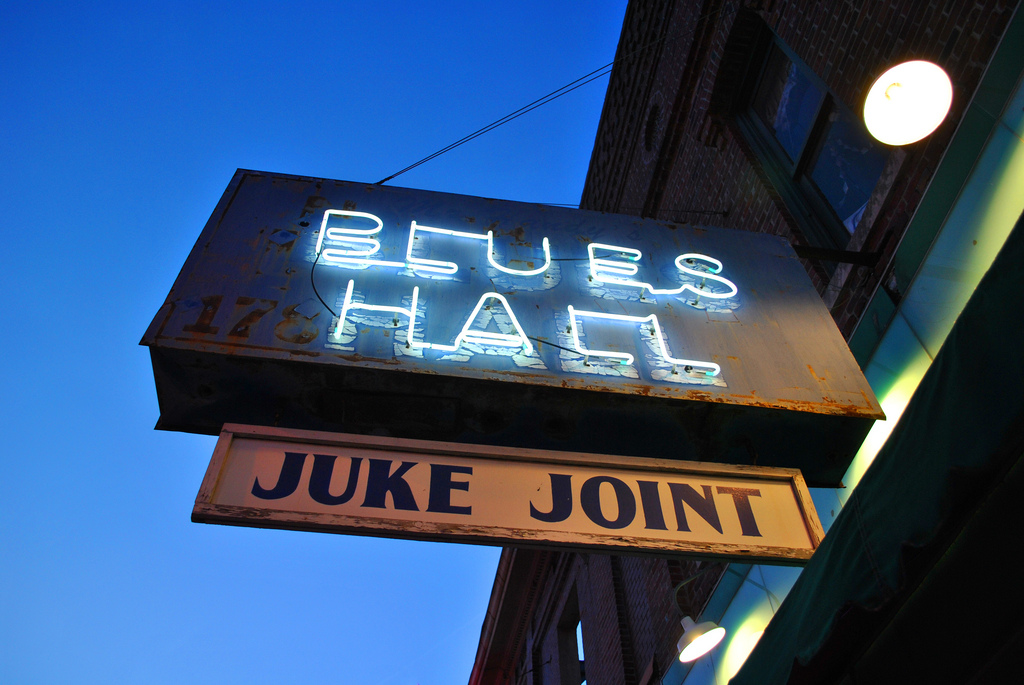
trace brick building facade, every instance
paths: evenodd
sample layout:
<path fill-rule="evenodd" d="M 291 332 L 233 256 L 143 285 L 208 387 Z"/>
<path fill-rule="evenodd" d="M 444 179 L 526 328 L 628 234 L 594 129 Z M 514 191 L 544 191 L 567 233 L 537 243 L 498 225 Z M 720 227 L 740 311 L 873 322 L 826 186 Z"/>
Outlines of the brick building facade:
<path fill-rule="evenodd" d="M 777 234 L 798 246 L 812 246 L 866 253 L 869 267 L 810 258 L 805 262 L 810 275 L 844 335 L 850 336 L 875 288 L 882 285 L 891 298 L 899 298 L 901 281 L 908 276 L 895 271 L 891 258 L 1017 4 L 1013 2 L 904 1 L 870 3 L 759 1 L 743 2 L 632 2 L 627 13 L 582 199 L 581 208 Z M 819 78 L 834 103 L 858 114 L 869 86 L 888 66 L 915 58 L 940 63 L 950 76 L 955 93 L 951 112 L 938 131 L 919 143 L 901 148 L 885 148 L 885 167 L 858 224 L 846 240 L 816 237 L 799 214 L 807 209 L 787 200 L 787 189 L 780 185 L 742 123 L 748 88 L 765 55 L 764 40 L 780 40 Z"/>
<path fill-rule="evenodd" d="M 838 326 L 862 362 L 886 330 L 933 237 L 907 234 L 916 213 L 940 210 L 921 203 L 959 128 L 973 124 L 964 117 L 1017 9 L 1016 1 L 892 0 L 868 3 L 761 0 L 684 2 L 680 0 L 653 0 L 629 3 L 580 207 L 679 223 L 703 224 L 782 235 L 793 245 Z M 719 563 L 506 548 L 502 554 L 471 684 L 561 685 L 571 683 L 643 685 L 670 681 L 683 615 L 700 616 L 714 600 L 716 588 L 738 576 Z M 851 120 L 859 124 L 864 97 L 873 80 L 891 65 L 919 58 L 941 64 L 953 82 L 953 108 L 939 129 L 920 142 L 898 148 L 872 143 L 863 131 L 840 128 Z M 795 143 L 784 142 L 770 115 L 792 101 L 795 74 L 817 95 L 797 126 L 803 137 Z M 584 665 L 578 659 L 577 624 L 581 629 Z M 771 75 L 779 63 L 783 82 Z"/>

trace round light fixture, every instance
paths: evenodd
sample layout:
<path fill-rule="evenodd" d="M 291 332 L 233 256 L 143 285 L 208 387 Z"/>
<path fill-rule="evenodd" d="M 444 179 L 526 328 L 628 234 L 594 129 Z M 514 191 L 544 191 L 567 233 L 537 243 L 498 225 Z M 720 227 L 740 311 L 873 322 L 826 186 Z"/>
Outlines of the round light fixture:
<path fill-rule="evenodd" d="M 681 622 L 685 632 L 677 643 L 677 648 L 680 652 L 678 659 L 684 663 L 690 662 L 704 655 L 718 645 L 726 634 L 726 630 L 713 622 L 708 621 L 697 624 L 687 615 Z"/>
<path fill-rule="evenodd" d="M 927 61 L 909 61 L 891 68 L 881 75 L 870 88 L 864 106 L 864 118 L 867 129 L 878 140 L 886 144 L 896 146 L 909 144 L 922 139 L 934 131 L 946 117 L 952 101 L 952 87 L 949 77 L 939 66 Z"/>

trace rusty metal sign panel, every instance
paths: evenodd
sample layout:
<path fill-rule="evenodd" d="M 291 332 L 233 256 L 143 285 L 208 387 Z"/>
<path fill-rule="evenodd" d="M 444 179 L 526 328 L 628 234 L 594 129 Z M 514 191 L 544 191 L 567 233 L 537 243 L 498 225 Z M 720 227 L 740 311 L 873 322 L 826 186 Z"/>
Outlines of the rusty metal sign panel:
<path fill-rule="evenodd" d="M 682 554 L 789 563 L 805 563 L 824 535 L 804 481 L 798 471 L 502 448 L 231 425 L 222 432 L 193 510 L 193 521 L 469 543 L 559 546 L 635 553 Z"/>
<path fill-rule="evenodd" d="M 553 207 L 347 182 L 238 171 L 142 341 L 151 349 L 161 409 L 160 428 L 216 433 L 226 421 L 478 443 L 801 468 L 812 484 L 835 484 L 881 409 L 791 247 L 775 236 Z"/>

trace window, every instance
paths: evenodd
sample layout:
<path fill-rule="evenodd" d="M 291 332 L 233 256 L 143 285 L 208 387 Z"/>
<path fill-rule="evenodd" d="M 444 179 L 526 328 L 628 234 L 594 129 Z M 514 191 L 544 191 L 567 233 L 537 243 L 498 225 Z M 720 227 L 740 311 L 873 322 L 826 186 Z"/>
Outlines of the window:
<path fill-rule="evenodd" d="M 580 673 L 581 681 L 581 685 L 586 685 L 585 659 L 584 655 L 582 635 L 582 623 L 577 621 L 576 630 L 576 639 Z"/>
<path fill-rule="evenodd" d="M 558 641 L 559 681 L 561 685 L 581 685 L 587 683 L 585 672 L 581 622 L 576 587 L 572 586 L 567 598 L 557 625 L 558 635 Z"/>
<path fill-rule="evenodd" d="M 832 95 L 821 80 L 765 28 L 756 50 L 746 53 L 759 56 L 749 62 L 744 92 L 751 94 L 737 109 L 736 122 L 753 151 L 765 175 L 810 244 L 835 249 L 844 249 L 856 228 L 888 160 L 890 150 L 871 138 L 860 119 Z"/>

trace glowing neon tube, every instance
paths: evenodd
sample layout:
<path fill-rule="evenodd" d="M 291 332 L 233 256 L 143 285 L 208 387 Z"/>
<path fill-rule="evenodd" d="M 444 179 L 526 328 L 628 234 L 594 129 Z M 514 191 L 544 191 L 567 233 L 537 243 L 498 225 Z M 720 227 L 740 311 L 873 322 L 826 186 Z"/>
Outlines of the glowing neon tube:
<path fill-rule="evenodd" d="M 425 271 L 450 275 L 458 272 L 458 265 L 452 262 L 413 257 L 412 254 L 416 232 L 421 231 L 452 236 L 488 240 L 487 235 L 456 231 L 417 224 L 414 219 L 411 223 L 407 247 L 406 258 L 409 268 L 418 271 Z"/>
<path fill-rule="evenodd" d="M 641 260 L 642 253 L 636 249 L 600 243 L 590 243 L 588 247 L 591 277 L 596 282 L 606 284 L 641 288 L 655 295 L 677 295 L 689 290 L 698 296 L 713 299 L 725 299 L 735 296 L 738 290 L 734 283 L 718 274 L 722 271 L 723 266 L 720 261 L 712 257 L 697 253 L 688 253 L 678 256 L 675 260 L 676 267 L 688 275 L 701 279 L 700 285 L 696 286 L 687 282 L 676 288 L 658 289 L 648 282 L 629 280 L 618 277 L 637 275 L 639 268 L 634 262 Z M 625 254 L 630 261 L 626 263 L 599 257 L 594 252 L 599 249 Z M 727 292 L 715 292 L 704 288 L 704 283 L 709 279 L 721 283 L 727 288 Z M 695 260 L 704 261 L 714 265 L 703 270 L 696 267 Z M 685 265 L 688 260 L 691 265 Z"/>
<path fill-rule="evenodd" d="M 463 341 L 474 343 L 510 347 L 522 347 L 526 354 L 532 354 L 533 346 L 519 322 L 506 298 L 498 292 L 490 292 L 482 295 L 457 336 L 453 345 L 445 345 L 438 343 L 423 343 L 422 345 L 436 350 L 453 352 L 458 349 Z M 470 327 L 488 299 L 497 299 L 502 303 L 516 331 L 516 335 L 497 333 L 480 330 L 471 330 Z"/>
<path fill-rule="evenodd" d="M 584 348 L 580 340 L 577 317 L 600 319 L 638 324 L 649 323 L 653 325 L 662 357 L 671 364 L 707 369 L 704 373 L 708 376 L 717 376 L 721 371 L 721 367 L 715 363 L 696 360 L 674 358 L 669 355 L 665 341 L 665 337 L 656 314 L 652 314 L 645 317 L 612 314 L 603 312 L 581 311 L 569 304 L 568 309 L 574 348 L 580 354 L 584 356 L 604 357 L 622 360 L 623 364 L 632 365 L 635 358 L 632 354 L 607 350 L 593 350 Z"/>
<path fill-rule="evenodd" d="M 350 311 L 361 310 L 376 312 L 386 312 L 403 315 L 409 318 L 407 341 L 410 347 L 435 349 L 440 351 L 451 352 L 457 351 L 463 342 L 509 347 L 522 347 L 526 354 L 532 354 L 533 347 L 506 298 L 499 293 L 492 292 L 482 295 L 457 336 L 453 345 L 415 341 L 414 336 L 419 290 L 418 286 L 413 288 L 410 308 L 400 306 L 359 303 L 352 300 L 354 281 L 350 279 L 347 285 L 337 326 L 333 335 L 335 340 L 340 340 L 345 321 Z M 516 331 L 516 335 L 479 330 L 472 330 L 471 325 L 483 307 L 485 302 L 490 299 L 497 299 L 502 303 Z"/>
<path fill-rule="evenodd" d="M 456 237 L 475 239 L 487 241 L 487 256 L 489 264 L 498 270 L 511 275 L 524 276 L 537 275 L 547 270 L 551 263 L 550 245 L 547 237 L 543 238 L 542 244 L 545 257 L 544 266 L 530 270 L 517 270 L 498 264 L 494 257 L 494 235 L 492 230 L 484 234 L 465 232 L 422 225 L 412 220 L 406 254 L 406 259 L 409 267 L 418 271 L 425 271 L 450 275 L 456 273 L 459 267 L 455 262 L 428 259 L 412 256 L 416 232 L 420 231 Z"/>
<path fill-rule="evenodd" d="M 354 280 L 350 279 L 347 285 L 342 308 L 339 314 L 339 320 L 333 336 L 335 340 L 340 340 L 345 321 L 350 310 L 362 310 L 378 312 L 388 312 L 407 316 L 409 320 L 408 343 L 413 347 L 423 347 L 425 344 L 418 344 L 413 340 L 415 319 L 419 288 L 413 287 L 411 304 L 408 309 L 398 306 L 369 304 L 353 302 L 352 297 L 354 286 Z"/>
<path fill-rule="evenodd" d="M 551 261 L 550 247 L 548 238 L 545 236 L 542 241 L 542 247 L 545 257 L 545 264 L 541 267 L 530 270 L 516 270 L 498 264 L 493 257 L 493 231 L 488 231 L 487 235 L 488 245 L 488 260 L 491 265 L 498 270 L 511 275 L 526 276 L 538 275 L 544 272 L 550 267 Z"/>
<path fill-rule="evenodd" d="M 350 210 L 332 210 L 325 210 L 316 247 L 315 254 L 321 256 L 326 263 L 349 268 L 366 268 L 370 266 L 389 266 L 404 267 L 406 263 L 381 260 L 366 259 L 370 256 L 379 252 L 381 248 L 380 242 L 373 237 L 383 228 L 383 222 L 378 216 L 369 213 Z M 350 217 L 370 219 L 376 224 L 373 228 L 358 228 L 326 227 L 331 217 Z M 324 239 L 340 243 L 343 247 L 336 246 L 324 248 Z M 355 248 L 351 246 L 366 246 Z"/>

